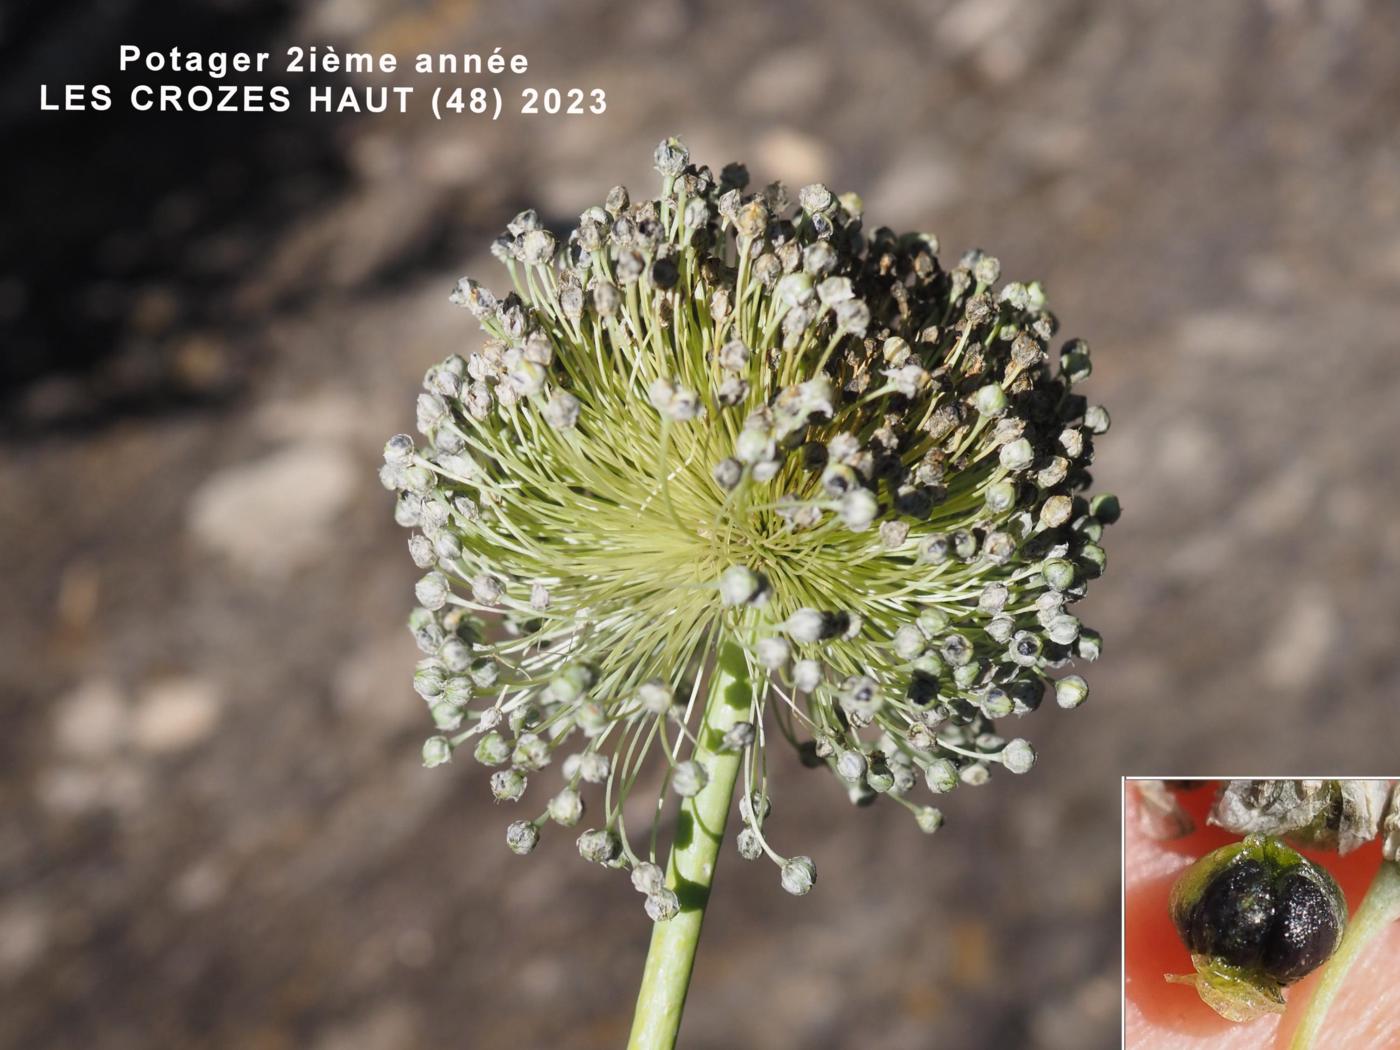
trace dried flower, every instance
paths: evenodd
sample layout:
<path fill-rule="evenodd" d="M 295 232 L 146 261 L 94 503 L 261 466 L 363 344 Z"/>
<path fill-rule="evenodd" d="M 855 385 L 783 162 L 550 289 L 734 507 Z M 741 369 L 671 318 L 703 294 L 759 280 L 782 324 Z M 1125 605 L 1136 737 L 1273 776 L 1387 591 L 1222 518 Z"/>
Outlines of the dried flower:
<path fill-rule="evenodd" d="M 673 138 L 656 148 L 662 196 L 636 202 L 619 186 L 561 243 L 525 211 L 494 245 L 514 288 L 502 297 L 465 277 L 449 297 L 480 322 L 485 342 L 467 360 L 455 356 L 430 370 L 416 408 L 421 439 L 391 437 L 381 472 L 422 576 L 409 626 L 424 656 L 413 679 L 440 730 L 424 747 L 424 764 L 437 766 L 469 742 L 499 801 L 522 800 L 531 782 L 546 785 L 539 815 L 510 825 L 509 847 L 527 853 L 551 823 L 572 828 L 582 818 L 585 785 L 602 785 L 594 826 L 577 839 L 585 859 L 631 870 L 653 919 L 666 920 L 679 905 L 658 880 L 655 831 L 626 828 L 623 803 L 649 759 L 667 767 L 670 789 L 688 803 L 713 779 L 697 736 L 706 713 L 702 688 L 723 645 L 739 645 L 754 688 L 709 748 L 743 758 L 741 854 L 773 858 L 788 892 L 806 894 L 816 875 L 810 859 L 780 855 L 769 840 L 766 748 L 774 730 L 800 744 L 806 763 L 831 768 L 858 803 L 883 795 L 906 807 L 925 832 L 941 826 L 943 813 L 913 796 L 984 783 L 996 767 L 1023 774 L 1036 758 L 1028 741 L 999 736 L 994 721 L 1035 711 L 1059 669 L 1098 656 L 1099 636 L 1067 611 L 1104 568 L 1101 533 L 1120 513 L 1111 496 L 1086 497 L 1094 441 L 1109 417 L 1073 390 L 1091 369 L 1088 344 L 1072 340 L 1054 361 L 1047 347 L 1058 326 L 1038 283 L 997 285 L 1001 263 L 978 251 L 945 270 L 933 236 L 864 229 L 859 198 L 812 184 L 792 196 L 778 184 L 746 196 L 747 172 L 732 165 L 718 179 Z M 1083 677 L 1065 673 L 1053 686 L 1060 707 L 1076 708 L 1088 693 Z"/>
<path fill-rule="evenodd" d="M 1166 781 L 1158 779 L 1130 781 L 1136 791 L 1139 802 L 1138 819 L 1142 832 L 1150 838 L 1163 841 L 1179 838 L 1191 833 L 1195 828 L 1194 822 Z"/>
<path fill-rule="evenodd" d="M 1257 833 L 1287 837 L 1299 845 L 1335 850 L 1344 855 L 1377 837 L 1389 791 L 1385 780 L 1347 780 L 1233 780 L 1228 783 L 1208 815 L 1209 822 L 1237 834 Z"/>
<path fill-rule="evenodd" d="M 1383 836 L 1382 849 L 1384 860 L 1393 863 L 1400 863 L 1400 782 L 1397 782 L 1390 795 L 1387 811 L 1381 829 Z"/>

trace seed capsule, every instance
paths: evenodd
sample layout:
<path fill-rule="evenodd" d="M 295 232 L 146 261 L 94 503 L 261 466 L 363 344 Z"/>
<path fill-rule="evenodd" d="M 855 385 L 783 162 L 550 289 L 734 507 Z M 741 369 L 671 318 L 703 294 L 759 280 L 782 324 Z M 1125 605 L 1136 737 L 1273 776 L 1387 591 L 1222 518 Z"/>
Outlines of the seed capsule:
<path fill-rule="evenodd" d="M 644 907 L 647 915 L 655 922 L 663 922 L 669 920 L 679 913 L 680 905 L 678 895 L 668 888 L 664 887 L 647 896 Z"/>
<path fill-rule="evenodd" d="M 1168 981 L 1194 984 L 1203 1001 L 1229 1020 L 1242 1021 L 1284 1009 L 1283 987 L 1299 980 L 1323 964 L 1334 953 L 1347 923 L 1346 899 L 1329 873 L 1279 840 L 1251 834 L 1244 841 L 1213 851 L 1186 870 L 1172 888 L 1169 906 L 1174 927 L 1191 954 L 1195 975 L 1168 975 Z"/>
<path fill-rule="evenodd" d="M 650 862 L 643 862 L 638 864 L 633 868 L 631 880 L 635 889 L 640 892 L 649 896 L 657 893 L 664 888 L 664 874 L 659 866 Z"/>
<path fill-rule="evenodd" d="M 804 856 L 799 856 L 786 861 L 782 866 L 780 879 L 782 886 L 787 892 L 796 896 L 802 896 L 810 891 L 816 880 L 816 870 L 811 858 Z"/>
<path fill-rule="evenodd" d="M 539 831 L 535 825 L 527 821 L 514 821 L 507 828 L 507 844 L 510 850 L 518 855 L 527 855 L 534 850 L 539 840 Z"/>
<path fill-rule="evenodd" d="M 736 843 L 738 851 L 744 859 L 755 860 L 763 855 L 762 843 L 757 834 L 751 828 L 744 828 L 737 834 Z"/>

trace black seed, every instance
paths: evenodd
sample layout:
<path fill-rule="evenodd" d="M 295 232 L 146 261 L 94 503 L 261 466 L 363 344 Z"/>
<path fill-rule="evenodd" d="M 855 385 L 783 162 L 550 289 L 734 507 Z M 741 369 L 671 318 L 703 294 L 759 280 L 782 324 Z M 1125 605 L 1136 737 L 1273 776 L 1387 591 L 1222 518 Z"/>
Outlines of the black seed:
<path fill-rule="evenodd" d="M 938 701 L 934 708 L 943 719 L 959 726 L 967 725 L 974 721 L 979 716 L 979 712 L 969 703 L 961 697 L 956 697 L 951 699 Z"/>
<path fill-rule="evenodd" d="M 910 701 L 917 706 L 926 706 L 937 698 L 939 690 L 939 681 L 937 677 L 925 671 L 915 671 L 911 676 L 907 694 Z"/>
<path fill-rule="evenodd" d="M 656 260 L 652 268 L 652 281 L 659 289 L 668 289 L 674 286 L 678 279 L 678 270 L 674 261 L 668 258 Z"/>
<path fill-rule="evenodd" d="M 1048 687 L 1043 679 L 1032 679 L 1030 680 L 1019 680 L 1008 683 L 1002 686 L 1011 697 L 1014 705 L 1014 713 L 1021 715 L 1035 710 L 1039 707 Z"/>
<path fill-rule="evenodd" d="M 822 624 L 820 638 L 827 639 L 844 634 L 850 627 L 850 615 L 844 612 L 822 612 Z"/>
<path fill-rule="evenodd" d="M 1299 870 L 1293 869 L 1281 877 L 1276 886 L 1278 913 L 1264 949 L 1263 966 L 1266 972 L 1282 984 L 1288 984 L 1302 978 L 1322 964 L 1335 950 L 1340 934 L 1332 900 L 1325 890 Z"/>
<path fill-rule="evenodd" d="M 1259 861 L 1245 860 L 1231 865 L 1209 882 L 1192 914 L 1187 940 L 1191 952 L 1211 956 L 1228 964 L 1247 967 L 1259 966 L 1276 914 L 1273 881 L 1267 867 Z"/>

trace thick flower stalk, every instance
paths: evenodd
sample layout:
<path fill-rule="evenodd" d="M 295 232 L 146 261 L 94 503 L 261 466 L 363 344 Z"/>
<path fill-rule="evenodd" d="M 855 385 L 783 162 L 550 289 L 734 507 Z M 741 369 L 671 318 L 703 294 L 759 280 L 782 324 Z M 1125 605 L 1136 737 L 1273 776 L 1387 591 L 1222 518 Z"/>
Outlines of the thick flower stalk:
<path fill-rule="evenodd" d="M 1071 340 L 1053 357 L 1047 349 L 1057 327 L 1039 284 L 1001 283 L 998 260 L 973 250 L 945 269 L 934 236 L 864 229 L 859 198 L 808 185 L 793 202 L 780 184 L 749 194 L 743 167 L 698 168 L 674 138 L 656 149 L 661 196 L 636 203 L 618 186 L 561 241 L 528 210 L 493 245 L 514 287 L 502 297 L 465 278 L 451 296 L 482 325 L 482 348 L 431 368 L 416 407 L 422 442 L 402 434 L 388 441 L 382 475 L 422 576 L 410 625 L 424 655 L 413 679 L 438 728 L 422 752 L 429 767 L 464 751 L 489 768 L 493 796 L 528 808 L 505 832 L 510 849 L 527 854 L 552 825 L 572 830 L 584 859 L 629 872 L 653 920 L 670 920 L 683 905 L 657 851 L 670 795 L 692 804 L 721 769 L 741 785 L 739 853 L 777 864 L 781 886 L 797 895 L 811 889 L 816 867 L 774 834 L 767 747 L 781 737 L 810 765 L 829 769 L 858 805 L 886 795 L 933 833 L 944 819 L 932 797 L 1034 764 L 1033 746 L 998 727 L 1036 709 L 1048 691 L 1067 709 L 1085 701 L 1085 679 L 1061 669 L 1096 658 L 1101 640 L 1071 610 L 1105 566 L 1101 532 L 1119 513 L 1113 496 L 1086 497 L 1094 438 L 1108 428 L 1108 414 L 1073 390 L 1091 371 L 1088 345 Z M 726 681 L 743 683 L 738 708 L 713 722 L 710 678 L 723 651 Z M 626 805 L 641 785 L 660 783 L 655 799 Z"/>

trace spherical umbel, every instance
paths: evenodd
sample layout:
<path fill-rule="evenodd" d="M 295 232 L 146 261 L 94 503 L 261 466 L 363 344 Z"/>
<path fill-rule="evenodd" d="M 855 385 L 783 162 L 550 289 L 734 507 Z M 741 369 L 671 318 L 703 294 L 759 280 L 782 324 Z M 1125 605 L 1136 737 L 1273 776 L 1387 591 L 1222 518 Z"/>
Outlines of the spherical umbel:
<path fill-rule="evenodd" d="M 694 162 L 679 139 L 667 139 L 653 155 L 662 193 L 640 201 L 618 186 L 559 238 L 529 209 L 517 215 L 491 249 L 507 270 L 504 295 L 463 277 L 449 297 L 482 327 L 481 346 L 429 368 L 415 406 L 419 436 L 392 436 L 380 472 L 417 569 L 410 629 L 423 657 L 412 680 L 437 730 L 422 750 L 425 766 L 445 765 L 461 747 L 491 769 L 490 790 L 501 805 L 538 807 L 511 825 L 507 845 L 522 854 L 560 827 L 574 829 L 581 856 L 605 867 L 645 872 L 647 913 L 662 923 L 676 912 L 670 891 L 654 881 L 660 827 L 670 809 L 717 795 L 714 755 L 739 756 L 748 810 L 737 842 L 742 856 L 775 862 L 790 893 L 812 888 L 812 861 L 780 854 L 771 838 L 767 745 L 792 739 L 807 766 L 827 769 L 854 804 L 893 799 L 927 832 L 944 822 L 928 797 L 1032 770 L 1035 747 L 999 724 L 1031 713 L 1053 692 L 1060 709 L 1080 707 L 1089 690 L 1076 665 L 1097 658 L 1101 640 L 1071 612 L 1106 566 L 1101 536 L 1121 510 L 1112 496 L 1088 494 L 1094 444 L 1110 420 L 1074 386 L 1091 373 L 1091 348 L 1081 339 L 1052 347 L 1059 325 L 1038 282 L 1003 281 L 1001 262 L 980 250 L 946 260 L 934 235 L 867 226 L 859 197 L 811 184 L 793 195 L 777 183 L 752 193 L 742 165 L 715 171 Z M 705 731 L 707 688 L 723 646 L 738 646 L 751 690 L 716 734 Z M 652 806 L 623 806 L 641 784 L 666 785 Z M 652 827 L 625 827 L 623 811 L 654 813 Z"/>
<path fill-rule="evenodd" d="M 1253 834 L 1240 843 L 1220 848 L 1197 861 L 1180 876 L 1172 888 L 1169 905 L 1171 918 L 1196 967 L 1195 976 L 1168 979 L 1194 983 L 1205 1002 L 1228 1019 L 1243 1020 L 1283 1008 L 1282 988 L 1304 977 L 1323 964 L 1335 951 L 1348 922 L 1345 900 L 1332 875 L 1279 840 Z"/>

